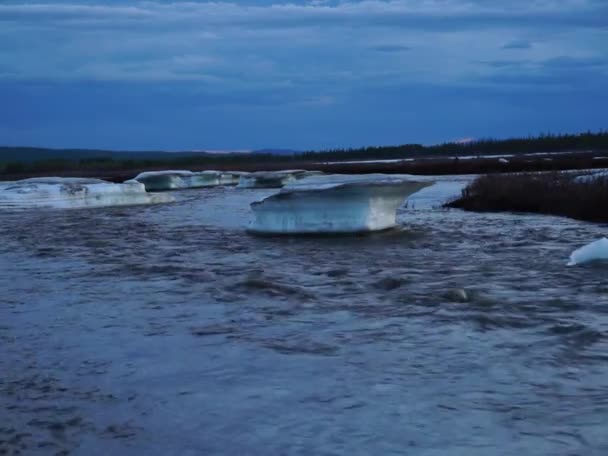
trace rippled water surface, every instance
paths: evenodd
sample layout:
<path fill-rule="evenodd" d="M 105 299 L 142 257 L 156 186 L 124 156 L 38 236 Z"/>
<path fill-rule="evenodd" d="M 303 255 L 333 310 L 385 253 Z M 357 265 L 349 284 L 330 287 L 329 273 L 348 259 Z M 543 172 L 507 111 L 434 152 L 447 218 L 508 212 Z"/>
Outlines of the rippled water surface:
<path fill-rule="evenodd" d="M 258 238 L 244 232 L 250 201 L 272 193 L 266 190 L 217 189 L 175 192 L 180 202 L 164 206 L 62 211 L 0 213 L 0 452 L 31 454 L 237 454 L 368 455 L 374 454 L 457 455 L 608 455 L 608 268 L 601 265 L 565 268 L 568 255 L 574 249 L 605 234 L 606 226 L 542 216 L 505 214 L 476 214 L 435 208 L 448 193 L 456 193 L 463 182 L 443 177 L 438 186 L 423 190 L 400 211 L 401 230 L 365 237 Z"/>

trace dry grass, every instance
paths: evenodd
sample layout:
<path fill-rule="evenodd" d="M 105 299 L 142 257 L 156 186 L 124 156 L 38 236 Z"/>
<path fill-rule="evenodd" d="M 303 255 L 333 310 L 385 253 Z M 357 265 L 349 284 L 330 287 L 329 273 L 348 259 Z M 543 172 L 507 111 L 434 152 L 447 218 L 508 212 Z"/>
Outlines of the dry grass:
<path fill-rule="evenodd" d="M 526 212 L 564 216 L 576 219 L 595 222 L 608 222 L 608 178 L 599 178 L 582 182 L 576 181 L 572 173 L 536 173 L 487 175 L 479 177 L 463 190 L 462 197 L 445 205 L 449 207 L 474 211 L 493 211 Z"/>

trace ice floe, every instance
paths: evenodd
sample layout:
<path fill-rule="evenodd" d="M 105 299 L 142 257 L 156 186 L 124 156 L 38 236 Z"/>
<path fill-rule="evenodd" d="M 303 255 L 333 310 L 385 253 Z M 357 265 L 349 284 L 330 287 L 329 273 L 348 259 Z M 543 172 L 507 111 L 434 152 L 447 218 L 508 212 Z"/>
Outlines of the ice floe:
<path fill-rule="evenodd" d="M 225 171 L 220 173 L 219 184 L 227 186 L 230 185 L 238 185 L 241 177 L 250 174 L 246 172 L 234 171 Z"/>
<path fill-rule="evenodd" d="M 280 234 L 332 233 L 350 233 L 376 231 L 390 228 L 396 226 L 396 211 L 408 196 L 434 183 L 424 182 L 384 175 L 347 176 L 343 175 L 330 175 L 305 178 L 299 181 L 292 181 L 279 192 L 260 201 L 251 204 L 253 219 L 248 230 L 255 233 Z"/>
<path fill-rule="evenodd" d="M 568 266 L 572 266 L 599 260 L 608 260 L 608 239 L 604 237 L 603 238 L 588 244 L 572 252 L 569 259 Z"/>
<path fill-rule="evenodd" d="M 133 179 L 145 185 L 147 191 L 160 191 L 193 188 L 210 187 L 220 185 L 221 173 L 217 171 L 209 171 L 195 172 L 184 170 L 167 170 L 163 171 L 159 171 L 145 172 L 141 173 Z"/>
<path fill-rule="evenodd" d="M 43 208 L 80 208 L 150 204 L 171 202 L 175 200 L 170 195 L 147 193 L 143 184 L 136 182 L 129 182 L 120 184 L 112 183 L 97 179 L 48 177 L 50 178 L 35 178 L 12 182 L 0 183 L 0 209 Z"/>
<path fill-rule="evenodd" d="M 279 171 L 266 171 L 254 172 L 241 176 L 239 181 L 238 188 L 280 188 L 291 182 L 295 181 L 298 177 L 302 177 L 310 174 L 310 171 L 302 170 L 283 170 Z"/>

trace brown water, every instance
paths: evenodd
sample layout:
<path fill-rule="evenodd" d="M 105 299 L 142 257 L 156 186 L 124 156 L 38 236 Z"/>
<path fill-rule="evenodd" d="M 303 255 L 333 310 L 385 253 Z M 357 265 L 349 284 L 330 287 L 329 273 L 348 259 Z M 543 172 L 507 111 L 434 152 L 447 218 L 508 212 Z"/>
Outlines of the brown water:
<path fill-rule="evenodd" d="M 608 286 L 605 266 L 564 267 L 570 251 L 605 234 L 606 226 L 541 216 L 469 213 L 431 208 L 461 184 L 445 177 L 440 186 L 421 192 L 400 213 L 401 230 L 367 237 L 257 238 L 244 232 L 249 202 L 271 191 L 220 189 L 175 192 L 181 202 L 163 206 L 94 210 L 2 212 L 0 220 L 0 452 L 28 454 L 257 454 L 596 455 L 608 454 Z"/>

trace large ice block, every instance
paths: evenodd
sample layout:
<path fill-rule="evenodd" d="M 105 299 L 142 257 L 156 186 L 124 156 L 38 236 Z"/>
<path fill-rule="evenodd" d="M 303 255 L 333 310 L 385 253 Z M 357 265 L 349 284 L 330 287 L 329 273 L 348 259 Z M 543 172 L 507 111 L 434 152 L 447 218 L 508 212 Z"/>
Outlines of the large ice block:
<path fill-rule="evenodd" d="M 351 233 L 376 231 L 390 228 L 396 226 L 396 212 L 408 196 L 434 183 L 422 182 L 383 175 L 353 176 L 317 176 L 303 179 L 289 184 L 279 192 L 251 205 L 254 217 L 248 230 L 255 233 L 278 234 L 337 233 Z"/>
<path fill-rule="evenodd" d="M 36 178 L 0 184 L 0 209 L 43 208 L 75 208 L 117 206 L 163 203 L 175 201 L 170 195 L 162 194 L 147 193 L 143 184 L 133 181 L 121 184 L 112 183 L 97 179 L 48 177 L 50 178 Z"/>
<path fill-rule="evenodd" d="M 263 171 L 250 173 L 240 177 L 238 188 L 280 188 L 291 182 L 295 181 L 299 176 L 308 172 L 305 170 L 282 170 L 280 171 Z"/>
<path fill-rule="evenodd" d="M 246 172 L 234 171 L 224 171 L 221 172 L 219 181 L 220 185 L 238 185 L 241 177 L 250 174 Z"/>

